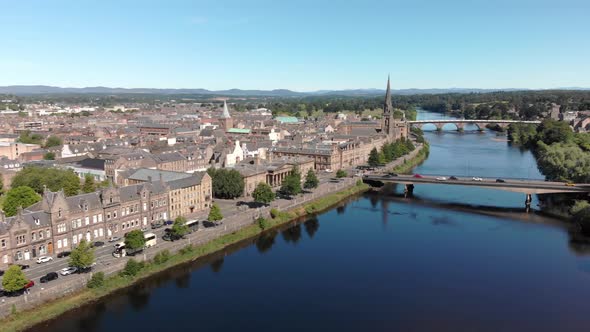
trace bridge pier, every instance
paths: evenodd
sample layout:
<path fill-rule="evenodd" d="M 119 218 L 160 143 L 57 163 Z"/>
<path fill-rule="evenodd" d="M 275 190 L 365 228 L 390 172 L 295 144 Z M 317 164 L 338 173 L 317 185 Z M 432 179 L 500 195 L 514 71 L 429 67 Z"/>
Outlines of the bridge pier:
<path fill-rule="evenodd" d="M 464 129 L 465 123 L 461 122 L 457 123 L 455 123 L 458 132 L 464 132 Z"/>
<path fill-rule="evenodd" d="M 532 200 L 532 194 L 526 194 L 525 205 L 525 207 L 527 214 L 530 210 L 530 208 Z"/>
<path fill-rule="evenodd" d="M 406 184 L 404 190 L 404 197 L 412 196 L 413 195 L 414 185 L 412 184 Z"/>
<path fill-rule="evenodd" d="M 444 127 L 445 123 L 435 123 L 436 129 L 439 133 L 440 132 L 443 130 L 443 125 Z"/>
<path fill-rule="evenodd" d="M 478 131 L 480 131 L 480 132 L 485 130 L 488 124 L 489 123 L 476 123 L 477 128 L 478 126 Z"/>

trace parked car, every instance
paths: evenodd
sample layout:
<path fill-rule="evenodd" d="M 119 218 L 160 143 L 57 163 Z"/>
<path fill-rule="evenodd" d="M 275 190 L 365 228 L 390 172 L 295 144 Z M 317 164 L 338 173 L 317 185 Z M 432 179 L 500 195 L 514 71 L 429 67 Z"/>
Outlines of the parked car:
<path fill-rule="evenodd" d="M 163 224 L 168 225 L 172 225 L 174 222 L 175 221 L 169 220 L 168 220 Z"/>
<path fill-rule="evenodd" d="M 3 276 L 5 271 L 4 270 L 0 270 L 0 276 Z"/>
<path fill-rule="evenodd" d="M 67 267 L 62 269 L 61 268 L 60 273 L 63 277 L 64 276 L 70 275 L 76 272 L 77 272 L 78 269 L 75 267 Z"/>
<path fill-rule="evenodd" d="M 151 229 L 157 229 L 162 227 L 163 226 L 165 225 L 162 223 L 152 223 L 151 225 Z"/>
<path fill-rule="evenodd" d="M 120 240 L 121 238 L 117 236 L 115 236 L 111 237 L 108 241 L 109 243 L 114 242 L 116 242 Z"/>
<path fill-rule="evenodd" d="M 474 181 L 478 181 L 479 182 L 483 181 L 483 179 L 479 177 L 473 177 L 472 180 Z"/>
<path fill-rule="evenodd" d="M 441 181 L 446 181 L 447 179 L 447 177 L 446 177 L 442 176 L 444 177 L 437 177 L 436 180 Z"/>
<path fill-rule="evenodd" d="M 101 247 L 105 245 L 105 243 L 101 241 L 97 241 L 93 243 L 92 246 L 96 248 L 99 247 Z"/>
<path fill-rule="evenodd" d="M 496 178 L 496 182 L 499 183 L 505 183 L 506 181 L 502 179 L 498 178 L 497 180 Z"/>
<path fill-rule="evenodd" d="M 58 258 L 62 258 L 70 256 L 71 252 L 69 251 L 64 251 L 57 254 L 57 256 Z"/>
<path fill-rule="evenodd" d="M 182 236 L 175 235 L 170 232 L 166 232 L 163 236 L 162 239 L 165 241 L 174 241 L 179 240 L 183 238 Z"/>
<path fill-rule="evenodd" d="M 414 174 L 413 177 L 416 178 L 423 178 L 423 176 L 419 174 Z"/>
<path fill-rule="evenodd" d="M 27 289 L 33 287 L 35 284 L 33 280 L 30 280 L 24 287 L 24 289 Z"/>
<path fill-rule="evenodd" d="M 327 173 L 331 173 L 334 172 L 330 169 L 326 169 L 325 172 Z"/>
<path fill-rule="evenodd" d="M 398 175 L 398 174 L 393 172 L 389 172 L 386 174 L 393 177 L 397 177 Z"/>
<path fill-rule="evenodd" d="M 55 272 L 50 272 L 40 278 L 40 280 L 41 283 L 46 283 L 50 281 L 52 281 L 58 279 L 58 274 Z"/>
<path fill-rule="evenodd" d="M 52 261 L 53 259 L 52 257 L 48 256 L 41 256 L 36 260 L 37 264 L 39 264 Z"/>
<path fill-rule="evenodd" d="M 25 270 L 29 268 L 31 266 L 24 264 L 17 264 L 17 266 L 18 266 L 22 269 L 20 270 Z"/>
<path fill-rule="evenodd" d="M 450 175 L 449 180 L 457 180 L 459 179 L 455 176 L 451 176 Z"/>

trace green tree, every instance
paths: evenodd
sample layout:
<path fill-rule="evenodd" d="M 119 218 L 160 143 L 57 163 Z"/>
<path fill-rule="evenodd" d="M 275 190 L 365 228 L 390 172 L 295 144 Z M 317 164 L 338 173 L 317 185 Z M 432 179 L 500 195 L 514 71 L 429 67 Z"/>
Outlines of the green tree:
<path fill-rule="evenodd" d="M 82 239 L 77 246 L 73 249 L 69 258 L 69 265 L 81 269 L 85 269 L 91 267 L 94 262 L 95 258 L 94 248 L 93 248 L 92 244 L 84 239 Z"/>
<path fill-rule="evenodd" d="M 92 276 L 90 280 L 88 281 L 87 286 L 88 288 L 93 289 L 102 287 L 104 284 L 105 277 L 104 272 L 97 272 L 92 275 Z"/>
<path fill-rule="evenodd" d="M 302 192 L 301 181 L 301 175 L 297 167 L 294 167 L 293 171 L 283 180 L 280 190 L 281 193 L 291 196 L 296 195 Z"/>
<path fill-rule="evenodd" d="M 27 186 L 17 186 L 19 187 L 14 187 L 8 191 L 4 200 L 3 207 L 6 216 L 12 216 L 16 215 L 19 207 L 25 208 L 30 206 L 40 201 L 41 197 L 31 188 Z"/>
<path fill-rule="evenodd" d="M 61 146 L 63 143 L 62 139 L 60 137 L 51 135 L 53 136 L 49 136 L 46 141 L 44 147 L 46 148 L 58 146 Z"/>
<path fill-rule="evenodd" d="M 126 264 L 125 268 L 121 272 L 122 275 L 131 277 L 135 276 L 143 269 L 144 265 L 142 262 L 139 262 L 133 259 L 129 259 Z"/>
<path fill-rule="evenodd" d="M 314 171 L 310 168 L 307 173 L 306 176 L 304 186 L 304 188 L 309 189 L 317 188 L 319 184 L 319 181 Z"/>
<path fill-rule="evenodd" d="M 178 216 L 174 221 L 171 231 L 172 235 L 176 236 L 177 237 L 182 237 L 188 233 L 189 232 L 189 228 L 186 224 L 187 220 L 186 218 L 182 216 Z"/>
<path fill-rule="evenodd" d="M 213 204 L 211 207 L 208 217 L 208 221 L 213 222 L 215 222 L 223 219 L 223 216 L 219 207 L 217 204 Z"/>
<path fill-rule="evenodd" d="M 72 170 L 68 170 L 51 167 L 31 166 L 27 166 L 17 173 L 14 177 L 12 183 L 12 187 L 22 186 L 26 186 L 30 187 L 39 194 L 42 194 L 45 186 L 52 191 L 58 191 L 63 189 L 66 195 L 70 196 L 78 194 L 80 189 L 80 179 Z"/>
<path fill-rule="evenodd" d="M 50 151 L 48 152 L 43 155 L 43 159 L 46 160 L 55 160 L 55 153 Z"/>
<path fill-rule="evenodd" d="M 375 148 L 373 148 L 370 152 L 369 156 L 368 161 L 369 166 L 374 167 L 376 167 L 380 165 L 380 159 L 378 150 Z"/>
<path fill-rule="evenodd" d="M 33 134 L 28 130 L 21 133 L 18 139 L 18 142 L 28 144 L 41 144 L 42 140 L 43 140 L 43 136 L 40 135 L 35 133 Z"/>
<path fill-rule="evenodd" d="M 95 191 L 96 191 L 96 184 L 94 178 L 95 177 L 90 174 L 86 174 L 84 177 L 84 182 L 82 186 L 82 192 L 87 193 L 91 193 Z"/>
<path fill-rule="evenodd" d="M 252 194 L 252 196 L 256 202 L 264 204 L 268 204 L 274 200 L 275 198 L 275 193 L 273 192 L 271 187 L 267 184 L 263 182 L 260 182 L 256 187 Z"/>
<path fill-rule="evenodd" d="M 344 170 L 341 169 L 336 172 L 336 177 L 339 178 L 343 178 L 348 176 L 348 173 Z"/>
<path fill-rule="evenodd" d="M 135 230 L 128 232 L 125 236 L 125 248 L 128 249 L 134 250 L 143 248 L 145 245 L 145 238 L 143 233 L 139 230 Z"/>
<path fill-rule="evenodd" d="M 3 178 L 1 174 L 0 176 L 0 196 L 3 192 L 3 188 L 4 190 L 3 183 Z"/>
<path fill-rule="evenodd" d="M 244 191 L 244 180 L 241 174 L 236 170 L 223 169 L 219 169 L 209 168 L 208 173 L 212 178 L 212 187 L 213 195 L 218 198 L 231 199 L 242 196 Z"/>
<path fill-rule="evenodd" d="M 11 265 L 6 271 L 3 277 L 2 284 L 5 291 L 11 292 L 18 291 L 22 289 L 26 286 L 29 281 L 24 274 L 19 266 L 15 265 Z"/>

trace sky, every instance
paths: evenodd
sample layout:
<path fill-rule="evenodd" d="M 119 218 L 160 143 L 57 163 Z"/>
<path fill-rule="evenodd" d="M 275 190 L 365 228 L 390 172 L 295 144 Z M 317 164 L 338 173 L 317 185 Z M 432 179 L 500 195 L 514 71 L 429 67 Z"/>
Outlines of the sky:
<path fill-rule="evenodd" d="M 196 0 L 191 1 L 73 0 L 0 0 L 0 85 L 48 85 L 66 87 L 104 86 L 133 88 L 282 89 L 304 91 L 385 87 L 387 75 L 391 74 L 392 88 L 529 88 L 590 87 L 590 0 L 533 0 L 418 0 L 360 1 L 288 0 L 252 1 Z"/>

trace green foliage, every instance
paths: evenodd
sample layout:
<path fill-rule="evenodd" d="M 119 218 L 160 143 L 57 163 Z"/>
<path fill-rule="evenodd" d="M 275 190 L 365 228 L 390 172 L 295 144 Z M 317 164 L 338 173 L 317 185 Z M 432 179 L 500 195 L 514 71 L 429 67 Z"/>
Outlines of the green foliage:
<path fill-rule="evenodd" d="M 362 186 L 363 185 L 363 181 L 360 179 L 359 178 L 356 182 L 356 186 Z"/>
<path fill-rule="evenodd" d="M 38 193 L 42 195 L 45 186 L 52 191 L 58 191 L 62 189 L 67 196 L 70 196 L 78 194 L 80 189 L 80 178 L 71 170 L 66 170 L 62 169 L 36 166 L 28 166 L 17 173 L 13 179 L 12 185 L 13 187 L 22 186 L 29 186 Z"/>
<path fill-rule="evenodd" d="M 185 255 L 191 253 L 195 251 L 195 247 L 194 246 L 189 244 L 189 245 L 186 246 L 180 249 L 179 252 L 181 255 Z"/>
<path fill-rule="evenodd" d="M 18 139 L 18 142 L 28 144 L 41 144 L 43 137 L 42 135 L 36 133 L 32 133 L 28 130 L 21 133 Z"/>
<path fill-rule="evenodd" d="M 310 189 L 317 188 L 319 184 L 319 180 L 316 175 L 313 169 L 311 168 L 310 168 L 307 173 L 306 176 L 304 186 L 305 189 Z"/>
<path fill-rule="evenodd" d="M 48 152 L 43 155 L 43 159 L 46 160 L 55 160 L 55 155 L 56 157 L 55 153 L 50 151 L 51 152 Z"/>
<path fill-rule="evenodd" d="M 207 172 L 211 176 L 212 180 L 212 187 L 213 195 L 218 198 L 231 199 L 242 196 L 244 191 L 244 180 L 241 174 L 237 170 L 224 168 L 220 169 L 209 168 Z"/>
<path fill-rule="evenodd" d="M 6 216 L 12 216 L 16 215 L 19 207 L 25 208 L 30 206 L 40 201 L 41 197 L 31 188 L 27 186 L 17 186 L 10 189 L 7 193 L 3 203 L 3 208 Z"/>
<path fill-rule="evenodd" d="M 584 200 L 575 200 L 574 204 L 570 209 L 569 211 L 571 215 L 575 215 L 579 213 L 583 210 L 587 209 L 590 207 L 590 203 L 588 201 Z"/>
<path fill-rule="evenodd" d="M 584 151 L 578 146 L 572 143 L 556 143 L 548 145 L 540 141 L 537 144 L 536 155 L 539 168 L 549 179 L 556 180 L 565 180 L 585 183 L 590 181 L 590 153 Z"/>
<path fill-rule="evenodd" d="M 11 265 L 5 272 L 2 282 L 3 289 L 7 291 L 12 292 L 17 291 L 23 289 L 29 281 L 24 274 L 19 266 L 15 265 Z"/>
<path fill-rule="evenodd" d="M 271 187 L 267 184 L 263 182 L 260 182 L 256 187 L 252 194 L 252 196 L 256 202 L 264 204 L 268 204 L 274 200 L 275 198 L 275 193 L 273 192 Z"/>
<path fill-rule="evenodd" d="M 274 208 L 273 208 L 270 210 L 270 214 L 273 219 L 279 216 L 280 212 L 278 209 Z"/>
<path fill-rule="evenodd" d="M 372 167 L 376 167 L 380 165 L 380 158 L 378 150 L 375 148 L 373 148 L 370 152 L 368 160 L 368 165 Z"/>
<path fill-rule="evenodd" d="M 510 141 L 526 146 L 531 146 L 536 144 L 537 138 L 537 126 L 529 124 L 510 124 L 508 128 L 508 137 Z"/>
<path fill-rule="evenodd" d="M 127 262 L 125 267 L 121 272 L 122 275 L 132 277 L 136 276 L 144 267 L 146 265 L 142 262 L 139 262 L 133 259 L 129 259 Z"/>
<path fill-rule="evenodd" d="M 80 269 L 84 269 L 90 267 L 94 263 L 95 257 L 94 249 L 92 246 L 92 244 L 84 239 L 82 239 L 77 246 L 73 249 L 69 258 L 69 265 L 76 267 Z"/>
<path fill-rule="evenodd" d="M 44 147 L 47 148 L 51 147 L 60 146 L 64 143 L 63 142 L 61 138 L 57 136 L 49 136 L 46 141 Z"/>
<path fill-rule="evenodd" d="M 256 221 L 261 230 L 264 230 L 270 228 L 271 225 L 269 221 L 262 217 L 259 217 Z"/>
<path fill-rule="evenodd" d="M 546 144 L 550 145 L 554 143 L 568 143 L 573 141 L 574 135 L 572 130 L 567 122 L 562 121 L 548 120 L 544 120 L 541 124 L 537 129 L 538 136 L 537 138 Z"/>
<path fill-rule="evenodd" d="M 336 177 L 339 178 L 343 178 L 348 176 L 348 173 L 344 170 L 341 169 L 336 172 Z"/>
<path fill-rule="evenodd" d="M 143 232 L 140 231 L 142 230 L 135 230 L 128 232 L 125 236 L 125 248 L 128 249 L 134 250 L 143 248 L 145 245 L 145 238 Z"/>
<path fill-rule="evenodd" d="M 285 177 L 282 183 L 280 190 L 281 193 L 291 196 L 296 195 L 302 192 L 301 181 L 301 175 L 299 171 L 298 167 L 294 167 L 292 171 L 289 175 Z"/>
<path fill-rule="evenodd" d="M 84 182 L 82 186 L 82 192 L 85 193 L 91 193 L 96 191 L 96 184 L 94 178 L 95 177 L 90 174 L 86 174 L 84 177 Z"/>
<path fill-rule="evenodd" d="M 174 221 L 171 230 L 172 235 L 178 237 L 182 237 L 188 233 L 189 232 L 189 228 L 186 224 L 187 220 L 186 218 L 182 216 L 178 216 Z"/>
<path fill-rule="evenodd" d="M 155 264 L 161 265 L 169 260 L 171 256 L 170 252 L 166 249 L 161 251 L 156 254 L 153 260 Z"/>
<path fill-rule="evenodd" d="M 213 222 L 215 222 L 223 219 L 223 216 L 220 209 L 218 205 L 214 203 L 211 207 L 208 217 L 208 221 Z"/>
<path fill-rule="evenodd" d="M 102 287 L 104 285 L 105 277 L 104 272 L 95 272 L 90 279 L 87 284 L 87 288 L 94 289 Z"/>

